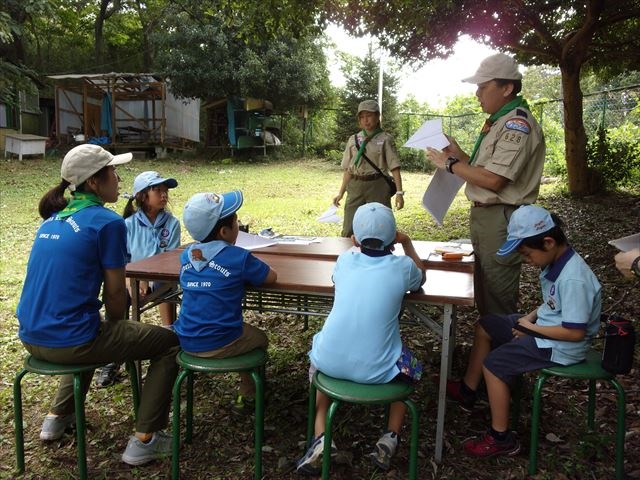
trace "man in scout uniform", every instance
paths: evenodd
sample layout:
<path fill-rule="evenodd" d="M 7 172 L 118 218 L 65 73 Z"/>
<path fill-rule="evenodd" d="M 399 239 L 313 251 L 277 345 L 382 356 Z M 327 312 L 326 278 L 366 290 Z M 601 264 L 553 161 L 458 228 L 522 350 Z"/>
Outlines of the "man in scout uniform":
<path fill-rule="evenodd" d="M 506 239 L 508 222 L 513 211 L 521 205 L 534 203 L 537 199 L 545 156 L 545 142 L 541 128 L 531 114 L 526 101 L 520 96 L 522 76 L 514 59 L 502 53 L 489 56 L 482 61 L 475 75 L 462 81 L 477 84 L 476 95 L 484 112 L 489 114 L 470 155 L 464 152 L 453 138 L 449 139 L 451 144 L 442 151 L 427 148 L 426 156 L 435 166 L 461 178 L 466 181 L 465 195 L 471 201 L 470 224 L 471 237 L 476 258 L 474 283 L 476 303 L 481 314 L 507 314 L 517 310 L 521 258 L 517 252 L 505 257 L 497 257 L 496 253 Z"/>
<path fill-rule="evenodd" d="M 359 206 L 372 202 L 378 202 L 391 208 L 389 185 L 381 173 L 370 164 L 373 163 L 384 173 L 390 172 L 394 179 L 397 190 L 395 194 L 395 205 L 398 210 L 404 207 L 404 201 L 399 158 L 393 137 L 381 129 L 379 104 L 374 100 L 365 100 L 359 104 L 357 116 L 360 131 L 349 138 L 343 155 L 341 166 L 344 170 L 342 181 L 338 194 L 333 199 L 333 203 L 337 208 L 346 191 L 347 197 L 344 213 L 342 236 L 349 237 L 353 234 L 352 225 L 353 217 Z"/>

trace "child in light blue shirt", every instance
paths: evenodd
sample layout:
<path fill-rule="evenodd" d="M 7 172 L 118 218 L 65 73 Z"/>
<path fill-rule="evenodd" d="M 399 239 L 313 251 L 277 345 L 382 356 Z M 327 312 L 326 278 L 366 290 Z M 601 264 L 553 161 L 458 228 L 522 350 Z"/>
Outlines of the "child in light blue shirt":
<path fill-rule="evenodd" d="M 408 236 L 396 230 L 396 223 L 391 209 L 373 201 L 358 208 L 353 219 L 354 243 L 362 248 L 360 252 L 349 250 L 339 256 L 333 274 L 335 297 L 333 307 L 320 332 L 315 335 L 310 355 L 310 379 L 317 370 L 329 376 L 366 384 L 382 384 L 398 378 L 411 383 L 420 380 L 422 367 L 411 351 L 402 344 L 399 328 L 399 317 L 404 295 L 409 291 L 418 291 L 425 280 L 424 267 Z M 317 395 L 314 440 L 304 457 L 297 462 L 297 473 L 311 475 L 319 474 L 324 443 L 324 426 L 330 399 L 319 391 Z M 403 423 L 406 407 L 403 402 L 391 403 L 387 430 L 378 441 L 370 457 L 378 467 L 388 469 L 398 443 L 398 436 Z M 394 243 L 401 243 L 406 255 L 393 255 Z"/>
<path fill-rule="evenodd" d="M 521 448 L 515 433 L 508 430 L 510 395 L 510 384 L 523 373 L 557 365 L 568 365 L 581 362 L 585 357 L 593 338 L 599 330 L 601 307 L 601 287 L 596 277 L 581 256 L 570 246 L 562 229 L 560 219 L 539 206 L 525 205 L 515 210 L 509 221 L 506 241 L 496 255 L 503 256 L 517 250 L 522 256 L 524 262 L 541 268 L 540 283 L 543 302 L 534 310 L 526 314 L 495 315 L 490 314 L 482 317 L 477 324 L 468 366 L 464 378 L 457 382 L 450 381 L 447 386 L 447 395 L 460 403 L 461 407 L 468 410 L 472 409 L 476 396 L 475 391 L 483 377 L 485 381 L 491 409 L 491 425 L 486 433 L 466 439 L 462 445 L 467 454 L 479 457 L 490 457 L 498 455 L 515 456 Z"/>
<path fill-rule="evenodd" d="M 123 213 L 127 230 L 127 245 L 130 263 L 163 252 L 177 248 L 180 244 L 181 230 L 179 220 L 167 210 L 169 199 L 169 189 L 177 187 L 178 183 L 174 178 L 163 178 L 157 171 L 144 171 L 134 179 L 133 195 L 129 200 Z M 171 328 L 175 320 L 175 311 L 170 303 L 161 303 L 159 307 L 162 325 L 167 328 Z M 160 286 L 141 281 L 139 295 L 145 296 Z"/>
<path fill-rule="evenodd" d="M 164 178 L 156 171 L 144 171 L 135 178 L 133 186 L 133 193 L 125 207 L 123 214 L 127 231 L 127 245 L 128 261 L 133 262 L 178 247 L 180 243 L 181 230 L 179 220 L 166 209 L 169 199 L 169 189 L 177 187 L 178 183 L 174 178 Z M 100 387 L 106 387 L 115 383 L 118 373 L 119 365 L 115 363 L 110 363 L 100 369 L 95 383 Z M 171 304 L 166 302 L 159 305 L 159 309 L 162 326 L 172 330 L 175 319 L 175 311 Z M 141 281 L 139 285 L 139 295 L 142 297 L 161 287 L 162 283 Z M 130 291 L 130 284 L 126 286 Z"/>

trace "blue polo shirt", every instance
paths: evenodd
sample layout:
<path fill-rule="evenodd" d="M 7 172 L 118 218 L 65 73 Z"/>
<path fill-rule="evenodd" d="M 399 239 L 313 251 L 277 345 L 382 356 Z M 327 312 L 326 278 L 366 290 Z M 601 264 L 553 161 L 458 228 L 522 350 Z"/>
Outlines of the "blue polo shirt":
<path fill-rule="evenodd" d="M 209 243 L 190 245 L 180 256 L 181 264 L 180 279 L 183 295 L 179 317 L 175 323 L 174 328 L 183 350 L 194 353 L 212 351 L 227 345 L 241 336 L 243 329 L 242 302 L 245 292 L 245 284 L 256 286 L 263 284 L 270 270 L 269 266 L 245 249 L 220 241 L 207 242 Z"/>
<path fill-rule="evenodd" d="M 126 243 L 126 228 L 122 217 L 111 210 L 100 206 L 92 206 L 83 209 L 68 217 L 60 218 L 55 214 L 40 225 L 30 254 L 25 281 L 17 310 L 20 339 L 29 344 L 52 348 L 59 348 L 75 346 L 90 342 L 97 336 L 101 319 L 99 311 L 103 303 L 99 300 L 104 270 L 121 268 L 126 265 L 127 252 Z"/>
<path fill-rule="evenodd" d="M 574 342 L 536 338 L 536 344 L 541 348 L 552 348 L 551 361 L 566 365 L 577 363 L 583 360 L 594 336 L 597 335 L 600 325 L 601 303 L 601 286 L 593 273 L 582 257 L 569 247 L 559 259 L 541 271 L 540 276 L 540 282 L 543 298 L 543 304 L 537 309 L 537 324 L 541 326 L 561 326 L 571 329 L 585 329 L 585 336 L 582 341 Z"/>

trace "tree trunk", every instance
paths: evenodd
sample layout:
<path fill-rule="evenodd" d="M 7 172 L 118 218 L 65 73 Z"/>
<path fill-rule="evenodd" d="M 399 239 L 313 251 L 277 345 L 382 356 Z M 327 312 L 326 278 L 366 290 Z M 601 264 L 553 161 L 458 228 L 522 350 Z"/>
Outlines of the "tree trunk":
<path fill-rule="evenodd" d="M 94 23 L 94 39 L 95 43 L 94 50 L 95 64 L 101 67 L 103 63 L 103 51 L 104 41 L 103 30 L 106 13 L 106 11 L 110 0 L 101 0 L 99 10 Z"/>
<path fill-rule="evenodd" d="M 589 171 L 587 164 L 586 149 L 587 139 L 583 121 L 583 96 L 580 85 L 580 68 L 569 68 L 560 64 L 563 94 L 565 145 L 565 154 L 567 166 L 569 192 L 574 196 L 580 197 L 592 193 Z"/>

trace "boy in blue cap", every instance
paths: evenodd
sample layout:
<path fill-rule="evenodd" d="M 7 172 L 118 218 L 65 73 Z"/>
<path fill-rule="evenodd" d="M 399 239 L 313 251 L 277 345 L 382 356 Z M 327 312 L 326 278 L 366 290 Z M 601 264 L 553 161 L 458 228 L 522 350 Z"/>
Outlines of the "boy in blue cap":
<path fill-rule="evenodd" d="M 317 369 L 332 377 L 368 384 L 384 384 L 398 377 L 408 382 L 419 381 L 423 369 L 410 350 L 403 346 L 400 336 L 398 319 L 405 292 L 419 290 L 425 280 L 424 267 L 408 236 L 396 230 L 396 223 L 391 209 L 375 201 L 359 207 L 353 217 L 354 244 L 361 247 L 360 253 L 350 250 L 339 256 L 334 271 L 335 297 L 333 307 L 320 332 L 314 336 L 310 355 L 310 380 Z M 325 420 L 330 401 L 326 395 L 317 391 L 314 440 L 305 455 L 297 463 L 297 472 L 308 475 L 319 475 L 324 445 Z M 378 441 L 371 455 L 372 461 L 381 468 L 388 469 L 397 446 L 406 408 L 402 402 L 391 403 L 387 430 Z M 393 246 L 396 242 L 402 245 L 405 255 L 393 255 Z"/>
<path fill-rule="evenodd" d="M 475 391 L 483 376 L 487 387 L 491 414 L 491 426 L 485 434 L 467 439 L 462 444 L 467 454 L 480 457 L 517 454 L 521 448 L 514 432 L 508 430 L 509 407 L 511 395 L 509 385 L 521 374 L 556 365 L 568 365 L 581 362 L 599 328 L 601 308 L 601 286 L 590 268 L 568 243 L 559 218 L 539 206 L 528 205 L 518 208 L 512 215 L 508 225 L 507 240 L 496 254 L 502 256 L 517 250 L 522 256 L 524 262 L 541 268 L 540 279 L 543 303 L 529 314 L 484 315 L 478 323 L 466 373 L 462 381 L 449 383 L 447 390 L 448 395 L 470 409 L 475 401 Z"/>
<path fill-rule="evenodd" d="M 182 349 L 192 355 L 210 358 L 224 358 L 239 355 L 258 348 L 266 349 L 268 345 L 267 336 L 263 331 L 243 321 L 242 302 L 245 292 L 245 284 L 256 286 L 273 283 L 277 280 L 277 273 L 246 249 L 235 246 L 239 230 L 237 211 L 243 203 L 242 191 L 237 190 L 219 195 L 214 193 L 197 193 L 189 199 L 183 210 L 183 220 L 187 230 L 197 243 L 190 245 L 181 255 L 180 284 L 184 293 L 180 313 L 174 327 Z M 249 411 L 255 395 L 254 386 L 249 373 L 240 373 L 241 382 L 234 410 L 240 412 Z"/>

